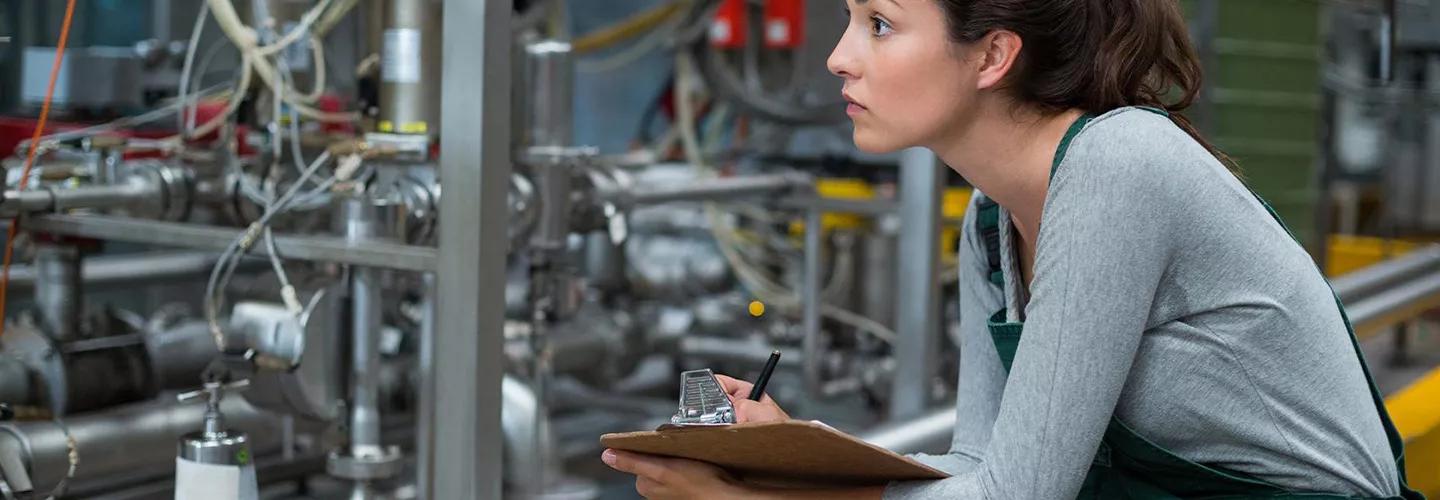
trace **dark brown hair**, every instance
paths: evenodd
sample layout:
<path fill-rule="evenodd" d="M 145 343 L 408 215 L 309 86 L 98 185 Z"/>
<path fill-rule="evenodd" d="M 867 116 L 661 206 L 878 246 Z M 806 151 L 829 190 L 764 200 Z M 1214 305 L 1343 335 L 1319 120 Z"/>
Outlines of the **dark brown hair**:
<path fill-rule="evenodd" d="M 1181 112 L 1193 104 L 1201 88 L 1203 68 L 1191 41 L 1177 0 L 936 0 L 945 12 L 953 41 L 964 43 L 975 42 L 997 29 L 1015 32 L 1024 41 L 1021 53 L 1006 85 L 1020 100 L 1051 112 L 1074 108 L 1097 114 L 1127 106 L 1146 106 L 1167 110 L 1175 123 L 1232 170 L 1236 170 L 1234 162 L 1202 135 Z"/>

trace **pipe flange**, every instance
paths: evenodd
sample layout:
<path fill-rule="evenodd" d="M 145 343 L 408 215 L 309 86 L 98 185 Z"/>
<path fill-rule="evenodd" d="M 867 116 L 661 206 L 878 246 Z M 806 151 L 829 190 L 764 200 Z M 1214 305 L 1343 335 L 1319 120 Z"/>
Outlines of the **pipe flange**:
<path fill-rule="evenodd" d="M 193 206 L 194 181 L 185 171 L 158 163 L 147 162 L 133 166 L 123 182 L 132 182 L 142 189 L 153 189 L 156 193 L 155 198 L 138 201 L 137 206 L 145 206 L 143 216 L 165 221 L 178 221 L 187 218 Z"/>
<path fill-rule="evenodd" d="M 357 456 L 343 453 L 339 451 L 332 451 L 327 458 L 327 471 L 330 475 L 344 479 L 359 481 L 367 481 L 384 479 L 394 477 L 400 474 L 403 468 L 403 456 L 397 446 L 378 449 L 375 455 Z"/>

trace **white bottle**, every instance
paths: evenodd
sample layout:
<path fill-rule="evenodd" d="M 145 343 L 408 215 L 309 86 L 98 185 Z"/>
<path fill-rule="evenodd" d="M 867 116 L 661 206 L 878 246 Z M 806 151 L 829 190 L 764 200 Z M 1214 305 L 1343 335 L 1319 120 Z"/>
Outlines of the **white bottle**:
<path fill-rule="evenodd" d="M 207 382 L 202 390 L 180 396 L 181 400 L 193 399 L 205 394 L 208 398 L 203 430 L 187 434 L 179 440 L 176 462 L 175 500 L 258 500 L 258 485 L 253 459 L 246 434 L 225 429 L 223 415 L 218 408 L 224 389 L 232 388 L 216 382 Z M 230 386 L 243 386 L 247 381 L 242 381 Z"/>

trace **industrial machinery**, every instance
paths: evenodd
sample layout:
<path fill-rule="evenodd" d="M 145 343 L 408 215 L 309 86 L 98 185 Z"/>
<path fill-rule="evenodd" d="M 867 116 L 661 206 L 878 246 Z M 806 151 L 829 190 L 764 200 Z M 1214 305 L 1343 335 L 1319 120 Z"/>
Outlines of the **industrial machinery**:
<path fill-rule="evenodd" d="M 926 150 L 874 158 L 851 150 L 834 104 L 836 81 L 813 78 L 836 35 L 840 5 L 794 0 L 683 0 L 574 36 L 564 20 L 582 6 L 547 0 L 154 0 L 157 25 L 178 27 L 137 49 L 66 52 L 68 98 L 55 102 L 66 121 L 38 140 L 1 140 L 7 183 L 0 202 L 18 264 L 9 270 L 10 304 L 0 336 L 0 399 L 15 415 L 0 426 L 0 497 L 200 498 L 213 473 L 239 480 L 205 498 L 248 498 L 250 478 L 260 498 L 595 498 L 610 476 L 595 471 L 600 433 L 658 427 L 675 414 L 676 375 L 703 367 L 743 378 L 756 372 L 776 347 L 786 352 L 769 390 L 789 408 L 900 451 L 943 449 L 953 424 L 955 230 L 969 191 L 948 188 L 943 166 Z M 577 81 L 648 55 L 673 68 L 673 78 L 647 106 L 639 146 L 618 152 L 576 140 L 582 128 L 612 128 L 612 122 L 577 119 Z M 1434 251 L 1355 282 L 1352 295 L 1372 305 L 1355 323 L 1382 330 L 1440 290 L 1388 293 L 1440 267 Z M 26 47 L 24 89 L 48 76 L 52 47 Z M 84 76 L 104 64 L 144 74 L 143 82 L 97 82 Z"/>

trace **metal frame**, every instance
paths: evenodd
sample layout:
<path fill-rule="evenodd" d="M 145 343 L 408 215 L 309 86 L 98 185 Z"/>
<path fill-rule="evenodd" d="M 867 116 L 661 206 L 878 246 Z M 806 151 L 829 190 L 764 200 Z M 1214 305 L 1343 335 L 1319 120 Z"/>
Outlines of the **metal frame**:
<path fill-rule="evenodd" d="M 233 243 L 244 231 L 238 229 L 182 223 L 172 223 L 111 216 L 46 214 L 28 216 L 23 223 L 27 230 L 98 239 L 215 250 L 223 250 Z M 434 248 L 391 243 L 371 242 L 357 245 L 339 237 L 320 236 L 277 235 L 276 240 L 277 249 L 285 258 L 329 262 L 412 271 L 430 271 L 436 269 L 437 252 Z M 266 249 L 256 248 L 251 251 L 263 255 Z"/>
<path fill-rule="evenodd" d="M 441 198 L 438 264 L 436 276 L 437 321 L 431 366 L 422 367 L 435 386 L 421 406 L 433 408 L 418 444 L 422 465 L 417 481 L 426 498 L 465 499 L 501 499 L 502 492 L 501 382 L 503 375 L 503 314 L 508 211 L 506 206 L 511 167 L 510 132 L 511 2 L 507 0 L 445 0 L 444 7 L 440 176 L 447 192 Z"/>
<path fill-rule="evenodd" d="M 890 403 L 890 418 L 897 419 L 916 416 L 930 407 L 930 382 L 936 374 L 940 333 L 940 199 L 945 183 L 944 168 L 931 150 L 915 148 L 904 151 L 900 157 L 900 256 L 897 292 L 895 358 L 906 362 L 896 364 Z"/>

